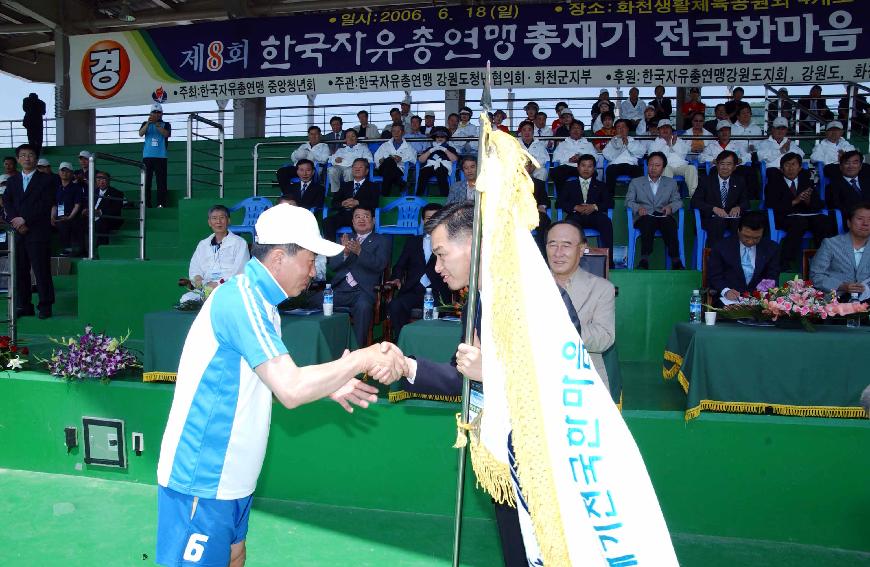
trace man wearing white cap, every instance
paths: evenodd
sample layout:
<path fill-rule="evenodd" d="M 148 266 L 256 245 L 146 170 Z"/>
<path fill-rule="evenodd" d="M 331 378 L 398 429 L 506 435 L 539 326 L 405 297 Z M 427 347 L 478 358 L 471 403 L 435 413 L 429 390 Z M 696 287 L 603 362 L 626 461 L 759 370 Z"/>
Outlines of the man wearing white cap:
<path fill-rule="evenodd" d="M 810 158 L 812 162 L 817 162 L 821 161 L 824 165 L 824 172 L 826 177 L 830 178 L 836 175 L 839 169 L 839 158 L 845 152 L 857 149 L 842 137 L 843 131 L 843 126 L 841 122 L 837 121 L 832 121 L 827 124 L 825 134 L 825 138 L 818 143 L 813 150 Z"/>
<path fill-rule="evenodd" d="M 157 181 L 157 206 L 161 208 L 167 205 L 167 161 L 168 139 L 171 134 L 171 125 L 162 120 L 163 112 L 161 103 L 153 103 L 147 121 L 143 122 L 139 130 L 140 137 L 144 137 L 143 160 L 145 167 L 145 181 L 146 203 L 147 208 L 152 207 L 151 191 L 152 177 L 156 173 Z"/>
<path fill-rule="evenodd" d="M 51 211 L 51 223 L 59 232 L 62 249 L 61 255 L 79 254 L 82 248 L 80 221 L 82 220 L 81 211 L 86 204 L 85 200 L 86 196 L 83 186 L 75 180 L 71 162 L 61 162 L 59 166 L 59 179 L 56 190 L 55 203 Z"/>
<path fill-rule="evenodd" d="M 742 145 L 737 142 L 731 140 L 732 124 L 729 120 L 720 120 L 717 125 L 717 139 L 709 142 L 699 157 L 700 164 L 709 163 L 714 163 L 719 154 L 723 151 L 728 150 L 735 152 L 738 157 L 738 164 L 744 163 L 750 160 L 751 158 Z"/>
<path fill-rule="evenodd" d="M 658 121 L 659 137 L 650 143 L 647 153 L 660 152 L 666 155 L 667 165 L 664 170 L 664 175 L 673 178 L 675 174 L 683 176 L 688 189 L 689 196 L 693 195 L 698 184 L 698 172 L 697 167 L 687 162 L 686 157 L 690 149 L 690 144 L 675 134 L 673 130 L 673 125 L 669 119 L 662 119 Z"/>
<path fill-rule="evenodd" d="M 81 184 L 85 187 L 87 187 L 89 180 L 89 158 L 91 157 L 91 153 L 86 150 L 79 151 L 78 158 L 80 168 L 74 171 L 77 182 Z"/>
<path fill-rule="evenodd" d="M 410 130 L 410 121 L 412 116 L 411 110 L 411 106 L 412 100 L 410 95 L 406 95 L 403 99 L 400 104 L 400 118 L 403 125 L 406 131 Z"/>
<path fill-rule="evenodd" d="M 282 339 L 277 304 L 304 291 L 315 274 L 315 255 L 335 256 L 345 250 L 341 245 L 322 239 L 314 216 L 306 209 L 280 204 L 265 211 L 258 219 L 251 259 L 244 270 L 210 294 L 189 331 L 180 360 L 173 401 L 162 442 L 158 470 L 158 510 L 157 563 L 163 565 L 189 564 L 243 566 L 245 562 L 245 543 L 252 497 L 263 462 L 268 438 L 273 395 L 288 409 L 329 396 L 350 413 L 354 404 L 364 408 L 376 400 L 376 388 L 354 378 L 363 372 L 384 383 L 391 383 L 408 372 L 407 363 L 398 348 L 386 342 L 350 353 L 333 362 L 300 368 L 292 360 Z"/>
<path fill-rule="evenodd" d="M 758 159 L 766 164 L 766 173 L 767 181 L 770 182 L 772 176 L 775 177 L 781 175 L 780 166 L 782 157 L 788 153 L 796 153 L 802 160 L 805 156 L 798 143 L 792 141 L 786 136 L 788 129 L 788 120 L 783 117 L 776 117 L 771 124 L 770 136 L 765 140 L 759 143 L 757 149 L 757 153 Z"/>

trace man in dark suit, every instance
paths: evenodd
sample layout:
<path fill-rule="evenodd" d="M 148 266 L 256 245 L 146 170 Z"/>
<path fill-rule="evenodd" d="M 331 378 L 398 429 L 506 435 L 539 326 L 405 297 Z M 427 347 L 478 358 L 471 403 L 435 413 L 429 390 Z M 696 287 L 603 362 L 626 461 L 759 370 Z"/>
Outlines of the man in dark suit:
<path fill-rule="evenodd" d="M 736 235 L 721 240 L 713 246 L 708 261 L 708 281 L 711 291 L 716 294 L 715 304 L 720 305 L 724 302 L 736 302 L 744 291 L 754 291 L 762 280 L 772 280 L 777 283 L 780 274 L 779 255 L 779 246 L 771 240 L 763 239 L 765 224 L 764 216 L 758 212 L 748 212 L 740 218 Z"/>
<path fill-rule="evenodd" d="M 853 208 L 860 203 L 870 201 L 870 167 L 863 166 L 863 156 L 860 151 L 855 150 L 842 153 L 839 159 L 839 174 L 830 177 L 826 190 L 826 200 L 829 209 L 839 209 L 842 213 L 844 219 L 848 216 Z"/>
<path fill-rule="evenodd" d="M 334 154 L 339 147 L 345 142 L 345 134 L 343 130 L 343 121 L 341 117 L 337 116 L 333 116 L 330 120 L 330 131 L 322 136 L 320 141 L 327 144 L 330 150 L 330 154 Z"/>
<path fill-rule="evenodd" d="M 834 114 L 829 108 L 825 99 L 822 95 L 822 87 L 819 85 L 814 85 L 807 96 L 801 97 L 798 101 L 798 131 L 802 132 L 815 131 L 815 124 L 819 118 L 825 121 L 834 120 Z"/>
<path fill-rule="evenodd" d="M 314 180 L 314 164 L 311 160 L 303 159 L 296 164 L 296 171 L 300 182 L 289 184 L 286 191 L 282 192 L 282 199 L 290 204 L 308 209 L 315 208 L 320 209 L 324 206 L 325 196 L 325 188 Z"/>
<path fill-rule="evenodd" d="M 324 232 L 326 239 L 335 240 L 338 229 L 352 224 L 353 209 L 360 206 L 373 211 L 379 206 L 380 191 L 377 186 L 369 182 L 368 178 L 369 162 L 363 158 L 357 158 L 351 166 L 352 180 L 341 183 L 339 190 L 333 194 L 331 209 L 336 212 L 324 221 Z"/>
<path fill-rule="evenodd" d="M 108 244 L 108 235 L 117 230 L 123 223 L 121 216 L 125 194 L 110 185 L 110 173 L 99 171 L 95 175 L 94 202 L 94 232 L 98 244 Z M 82 213 L 85 223 L 83 229 L 87 232 L 87 222 L 89 215 L 89 204 L 85 203 Z"/>
<path fill-rule="evenodd" d="M 661 85 L 657 85 L 654 90 L 655 98 L 650 101 L 649 105 L 654 107 L 656 111 L 655 120 L 656 124 L 660 119 L 670 119 L 672 112 L 672 104 L 670 99 L 665 97 L 665 88 Z"/>
<path fill-rule="evenodd" d="M 824 205 L 819 193 L 815 188 L 809 172 L 802 169 L 802 160 L 800 155 L 790 151 L 780 159 L 780 175 L 769 178 L 765 193 L 765 207 L 773 210 L 777 229 L 786 231 L 786 235 L 782 242 L 782 271 L 789 271 L 799 265 L 799 258 L 802 239 L 805 231 L 811 231 L 817 249 L 821 244 L 822 240 L 832 233 L 832 221 L 823 211 Z"/>
<path fill-rule="evenodd" d="M 403 326 L 409 322 L 412 309 L 421 307 L 426 288 L 431 288 L 437 305 L 450 301 L 451 291 L 435 271 L 436 256 L 432 253 L 431 238 L 429 234 L 408 237 L 393 269 L 389 283 L 397 290 L 394 294 L 387 308 L 392 328 L 392 340 L 396 342 Z M 442 206 L 431 202 L 421 209 L 422 222 L 426 223 Z"/>
<path fill-rule="evenodd" d="M 599 246 L 609 249 L 612 264 L 613 234 L 613 224 L 606 212 L 614 207 L 613 199 L 606 185 L 596 178 L 596 160 L 594 156 L 586 154 L 580 157 L 577 166 L 578 180 L 566 182 L 563 189 L 557 199 L 556 206 L 564 212 L 566 220 L 571 220 L 582 227 L 596 230 L 600 233 Z"/>
<path fill-rule="evenodd" d="M 55 201 L 55 182 L 52 176 L 36 170 L 37 149 L 28 144 L 23 144 L 16 149 L 16 156 L 22 170 L 8 179 L 6 191 L 3 197 L 6 219 L 17 232 L 16 279 L 15 283 L 16 315 L 20 317 L 34 314 L 30 273 L 32 268 L 36 280 L 38 295 L 38 315 L 40 319 L 51 317 L 55 297 L 50 265 L 51 251 L 51 211 Z"/>
<path fill-rule="evenodd" d="M 334 307 L 349 310 L 352 318 L 352 324 L 358 347 L 366 346 L 368 331 L 372 323 L 375 299 L 375 286 L 381 282 L 382 275 L 389 263 L 392 246 L 391 238 L 374 232 L 374 216 L 372 210 L 359 205 L 352 211 L 352 225 L 354 233 L 342 235 L 341 243 L 345 248 L 344 253 L 330 258 L 326 264 L 335 274 L 332 283 L 334 291 Z M 322 294 L 313 303 L 319 306 L 322 302 Z"/>
<path fill-rule="evenodd" d="M 702 227 L 707 233 L 707 241 L 711 246 L 723 238 L 725 230 L 735 231 L 740 215 L 749 209 L 748 192 L 744 181 L 733 174 L 737 165 L 737 156 L 733 151 L 725 150 L 719 154 L 716 160 L 715 174 L 711 170 L 711 174 L 702 179 L 691 200 L 692 207 L 700 211 Z"/>

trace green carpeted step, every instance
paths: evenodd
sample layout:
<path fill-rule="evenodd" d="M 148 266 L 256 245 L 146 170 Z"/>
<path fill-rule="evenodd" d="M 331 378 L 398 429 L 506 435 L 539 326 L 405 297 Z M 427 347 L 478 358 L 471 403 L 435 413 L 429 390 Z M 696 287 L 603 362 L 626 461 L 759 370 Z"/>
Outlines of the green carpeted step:
<path fill-rule="evenodd" d="M 138 243 L 134 244 L 108 244 L 99 246 L 97 253 L 99 258 L 108 260 L 111 259 L 134 259 L 138 258 L 139 250 Z"/>
<path fill-rule="evenodd" d="M 149 260 L 166 260 L 189 259 L 192 254 L 192 250 L 181 250 L 181 248 L 177 246 L 155 246 L 150 243 L 149 242 L 147 250 L 147 256 Z M 184 277 L 186 274 L 180 274 L 179 277 Z"/>
<path fill-rule="evenodd" d="M 76 315 L 60 314 L 55 313 L 51 318 L 47 319 L 41 320 L 36 317 L 26 317 L 18 319 L 18 330 L 19 336 L 24 335 L 29 335 L 33 337 L 33 341 L 40 340 L 45 343 L 48 343 L 47 337 L 53 337 L 59 339 L 63 336 L 71 336 L 82 332 L 87 323 L 79 320 Z"/>

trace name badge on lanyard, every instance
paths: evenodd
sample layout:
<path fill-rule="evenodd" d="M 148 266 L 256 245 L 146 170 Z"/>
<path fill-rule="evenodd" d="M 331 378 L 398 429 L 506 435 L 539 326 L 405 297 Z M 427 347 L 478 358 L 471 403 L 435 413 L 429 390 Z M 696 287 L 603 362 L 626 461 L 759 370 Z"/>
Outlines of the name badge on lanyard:
<path fill-rule="evenodd" d="M 482 384 L 478 382 L 472 381 L 470 385 L 469 412 L 469 422 L 474 421 L 482 411 L 484 406 L 484 398 Z"/>
<path fill-rule="evenodd" d="M 57 205 L 57 217 L 61 217 L 65 216 L 65 205 L 62 203 Z"/>

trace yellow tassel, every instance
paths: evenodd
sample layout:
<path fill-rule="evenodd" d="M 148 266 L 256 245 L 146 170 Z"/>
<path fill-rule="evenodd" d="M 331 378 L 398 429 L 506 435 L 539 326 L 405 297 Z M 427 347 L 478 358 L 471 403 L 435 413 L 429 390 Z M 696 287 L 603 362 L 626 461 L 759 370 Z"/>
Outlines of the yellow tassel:
<path fill-rule="evenodd" d="M 456 396 L 440 395 L 409 392 L 402 390 L 388 392 L 388 400 L 390 403 L 394 403 L 408 399 L 419 399 L 444 402 L 459 403 L 461 402 L 461 396 Z"/>
<path fill-rule="evenodd" d="M 461 412 L 457 412 L 455 416 L 457 428 L 457 436 L 453 448 L 462 448 L 467 446 L 467 433 L 470 429 L 470 424 L 466 424 L 462 422 L 462 417 Z"/>
<path fill-rule="evenodd" d="M 169 372 L 144 372 L 143 375 L 143 382 L 155 382 L 160 381 L 171 382 L 175 382 L 177 378 L 177 373 Z"/>
<path fill-rule="evenodd" d="M 768 410 L 777 415 L 807 417 L 847 418 L 863 418 L 867 416 L 861 407 L 813 406 L 796 406 L 776 404 L 770 404 L 762 402 L 729 402 L 709 400 L 702 400 L 699 405 L 685 412 L 685 420 L 688 421 L 699 416 L 701 411 L 710 411 L 736 413 L 765 414 Z"/>

